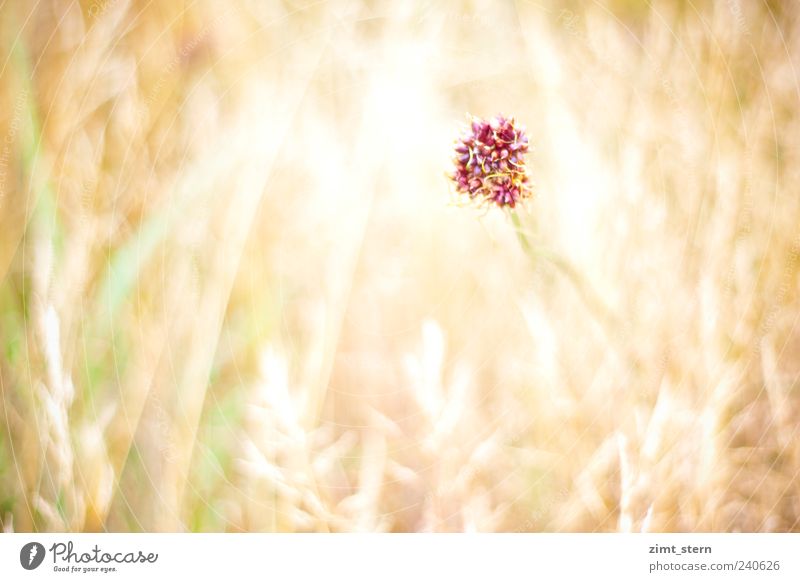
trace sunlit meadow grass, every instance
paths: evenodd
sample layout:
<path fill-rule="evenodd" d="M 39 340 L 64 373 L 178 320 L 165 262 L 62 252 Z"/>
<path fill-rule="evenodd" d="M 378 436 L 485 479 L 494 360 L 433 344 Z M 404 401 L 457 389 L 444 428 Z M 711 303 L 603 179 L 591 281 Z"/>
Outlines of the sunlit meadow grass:
<path fill-rule="evenodd" d="M 43 1 L 0 5 L 0 522 L 5 531 L 789 531 L 800 530 L 800 199 L 799 12 L 781 3 L 745 2 L 394 2 Z M 467 111 L 484 118 L 506 111 L 527 127 L 535 196 L 517 205 L 516 225 L 503 208 L 476 209 L 453 203 L 446 173 L 459 126 Z M 533 261 L 517 239 L 519 234 L 546 259 Z"/>

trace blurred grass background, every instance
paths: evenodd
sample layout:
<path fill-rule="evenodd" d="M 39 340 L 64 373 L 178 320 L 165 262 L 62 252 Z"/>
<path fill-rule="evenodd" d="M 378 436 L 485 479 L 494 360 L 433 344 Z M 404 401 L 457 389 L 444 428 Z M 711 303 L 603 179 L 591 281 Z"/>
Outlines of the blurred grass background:
<path fill-rule="evenodd" d="M 4 2 L 0 9 L 0 521 L 5 531 L 792 531 L 800 530 L 800 285 L 799 12 L 795 2 L 688 2 L 378 1 L 42 0 Z M 446 178 L 453 139 L 467 112 L 486 117 L 506 112 L 525 124 L 536 150 L 529 161 L 537 195 L 521 215 L 529 236 L 568 261 L 614 316 L 599 322 L 573 287 L 545 260 L 530 266 L 507 216 L 453 205 Z"/>

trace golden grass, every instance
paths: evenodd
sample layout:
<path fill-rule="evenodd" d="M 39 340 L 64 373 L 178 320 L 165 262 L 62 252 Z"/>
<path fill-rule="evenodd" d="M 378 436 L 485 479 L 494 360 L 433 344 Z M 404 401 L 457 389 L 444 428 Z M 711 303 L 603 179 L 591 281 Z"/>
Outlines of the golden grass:
<path fill-rule="evenodd" d="M 0 383 L 0 522 L 6 531 L 792 531 L 800 530 L 800 199 L 799 22 L 787 4 L 729 1 L 685 3 L 426 2 L 191 1 L 45 0 L 36 3 L 6 2 L 0 8 Z M 507 112 L 526 124 L 536 150 L 530 162 L 537 193 L 520 218 L 528 239 L 562 261 L 528 260 L 506 215 L 452 205 L 446 178 L 451 143 L 466 112 L 485 116 Z"/>

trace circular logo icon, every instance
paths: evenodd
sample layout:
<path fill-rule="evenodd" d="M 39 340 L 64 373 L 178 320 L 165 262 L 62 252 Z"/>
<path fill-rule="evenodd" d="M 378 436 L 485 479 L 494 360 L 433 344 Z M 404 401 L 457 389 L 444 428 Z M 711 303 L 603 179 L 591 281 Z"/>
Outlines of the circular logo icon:
<path fill-rule="evenodd" d="M 46 554 L 44 546 L 37 542 L 30 542 L 23 546 L 20 552 L 20 562 L 23 568 L 27 570 L 33 570 L 40 566 L 44 559 Z"/>

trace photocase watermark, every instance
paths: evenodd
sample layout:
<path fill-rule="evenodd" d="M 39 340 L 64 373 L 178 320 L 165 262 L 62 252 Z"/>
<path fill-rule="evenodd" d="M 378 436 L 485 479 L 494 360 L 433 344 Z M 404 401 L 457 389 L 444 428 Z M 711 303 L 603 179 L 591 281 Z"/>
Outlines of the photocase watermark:
<path fill-rule="evenodd" d="M 150 117 L 153 106 L 157 103 L 158 99 L 175 75 L 198 50 L 212 40 L 214 27 L 224 19 L 231 17 L 227 11 L 219 11 L 218 15 L 211 19 L 195 34 L 191 40 L 183 44 L 171 60 L 161 69 L 161 73 L 155 81 L 144 100 L 136 106 L 136 116 L 142 123 Z M 109 0 L 113 2 L 118 0 Z"/>
<path fill-rule="evenodd" d="M 46 553 L 44 546 L 37 542 L 30 542 L 23 546 L 20 552 L 20 563 L 23 568 L 27 570 L 33 570 L 39 567 L 42 563 L 45 557 Z"/>
<path fill-rule="evenodd" d="M 109 573 L 118 571 L 118 565 L 147 564 L 154 564 L 158 559 L 160 554 L 141 550 L 127 551 L 105 551 L 96 544 L 91 548 L 85 551 L 77 549 L 72 541 L 53 543 L 48 550 L 39 542 L 29 542 L 20 549 L 20 565 L 26 570 L 33 570 L 42 565 L 48 555 L 52 558 L 52 569 L 56 572 L 85 573 Z"/>
<path fill-rule="evenodd" d="M 23 113 L 30 93 L 25 89 L 20 94 L 15 101 L 14 107 L 6 135 L 0 144 L 0 209 L 3 205 L 3 200 L 7 186 L 9 161 L 11 154 L 13 145 L 19 132 Z"/>
<path fill-rule="evenodd" d="M 800 262 L 800 235 L 797 235 L 792 242 L 791 249 L 781 276 L 781 284 L 777 291 L 773 300 L 771 306 L 766 315 L 762 320 L 758 330 L 758 339 L 753 347 L 754 355 L 760 355 L 761 351 L 761 340 L 771 332 L 775 326 L 778 316 L 784 308 L 783 306 L 786 296 L 792 288 L 794 281 L 794 273 L 797 263 Z"/>
<path fill-rule="evenodd" d="M 88 14 L 91 19 L 96 19 L 101 16 L 111 7 L 116 4 L 120 0 L 97 0 L 90 5 L 88 10 Z"/>
<path fill-rule="evenodd" d="M 527 520 L 517 526 L 512 533 L 522 533 L 529 532 L 533 530 L 540 530 L 544 523 L 555 508 L 569 498 L 570 493 L 568 489 L 562 487 L 555 495 L 543 499 L 540 505 L 530 513 Z"/>
<path fill-rule="evenodd" d="M 159 452 L 166 462 L 175 462 L 178 458 L 178 451 L 173 438 L 172 433 L 170 416 L 159 399 L 155 396 L 153 404 L 156 428 L 159 445 Z"/>
<path fill-rule="evenodd" d="M 740 0 L 728 0 L 727 4 L 735 23 L 737 31 L 747 36 L 750 36 L 750 31 L 743 13 Z"/>
<path fill-rule="evenodd" d="M 566 32 L 574 39 L 581 42 L 594 56 L 600 63 L 608 67 L 619 74 L 627 75 L 631 72 L 624 63 L 617 58 L 614 58 L 603 46 L 598 46 L 597 42 L 586 34 L 584 25 L 581 16 L 569 9 L 562 9 L 556 18 L 556 22 L 561 25 Z"/>
<path fill-rule="evenodd" d="M 734 250 L 734 260 L 732 260 L 725 279 L 724 290 L 726 297 L 736 290 L 736 264 L 735 257 L 736 249 L 740 248 L 742 244 L 751 234 L 753 230 L 754 212 L 753 189 L 753 157 L 750 146 L 748 146 L 746 153 L 744 162 L 739 165 L 744 168 L 744 198 L 743 205 L 737 225 L 735 237 L 732 247 Z"/>

